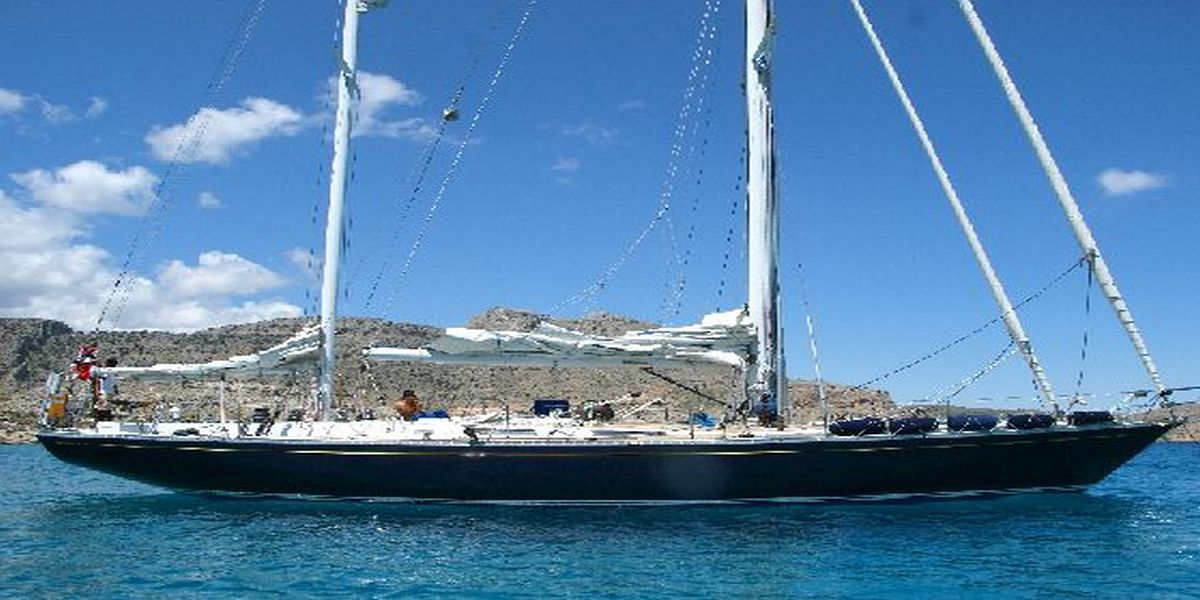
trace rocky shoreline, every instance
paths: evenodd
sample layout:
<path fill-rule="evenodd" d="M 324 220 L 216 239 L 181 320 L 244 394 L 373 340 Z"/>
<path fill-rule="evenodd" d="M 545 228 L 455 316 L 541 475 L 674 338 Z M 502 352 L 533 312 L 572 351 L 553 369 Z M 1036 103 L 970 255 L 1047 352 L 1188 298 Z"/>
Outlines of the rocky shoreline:
<path fill-rule="evenodd" d="M 35 433 L 36 429 L 22 427 L 3 421 L 0 425 L 0 445 L 32 443 L 36 441 Z"/>
<path fill-rule="evenodd" d="M 507 409 L 526 411 L 535 398 L 553 397 L 569 399 L 575 407 L 586 401 L 622 401 L 627 410 L 657 399 L 662 399 L 642 413 L 647 420 L 679 419 L 693 411 L 722 412 L 724 404 L 740 403 L 740 376 L 727 367 L 714 366 L 672 371 L 668 381 L 636 368 L 572 369 L 517 367 L 471 367 L 389 363 L 365 364 L 358 356 L 358 349 L 373 346 L 415 347 L 441 334 L 441 328 L 352 317 L 339 319 L 338 405 L 353 416 L 369 413 L 390 416 L 392 405 L 404 389 L 415 389 L 428 409 L 443 409 L 459 415 Z M 307 323 L 298 318 L 219 327 L 187 334 L 152 331 L 108 331 L 85 335 L 60 322 L 38 319 L 0 319 L 0 443 L 31 441 L 36 431 L 46 374 L 63 371 L 81 343 L 99 345 L 99 359 L 117 358 L 122 365 L 200 362 L 255 352 L 288 338 Z M 186 418 L 214 418 L 217 381 L 182 381 L 170 384 L 123 383 L 120 395 L 141 405 L 129 417 L 147 419 L 162 418 L 166 410 L 178 408 Z M 591 334 L 614 336 L 655 325 L 603 312 L 567 321 L 521 310 L 496 308 L 470 319 L 468 327 L 528 331 L 543 321 Z M 234 418 L 256 405 L 266 405 L 282 412 L 305 407 L 311 394 L 309 378 L 278 378 L 273 381 L 229 382 L 226 389 Z M 885 391 L 828 385 L 835 413 L 878 413 L 894 406 Z M 801 421 L 818 416 L 816 388 L 811 382 L 791 381 L 788 388 Z"/>
<path fill-rule="evenodd" d="M 713 402 L 740 402 L 740 378 L 727 367 L 706 367 L 670 372 L 678 386 L 634 368 L 602 369 L 567 369 L 500 367 L 448 367 L 433 365 L 388 363 L 367 365 L 357 358 L 357 349 L 377 345 L 414 347 L 442 333 L 437 327 L 359 318 L 339 319 L 338 404 L 352 414 L 391 415 L 391 405 L 404 389 L 415 389 L 428 409 L 443 409 L 453 414 L 527 409 L 535 398 L 554 397 L 569 399 L 576 406 L 585 401 L 621 401 L 626 409 L 661 399 L 641 415 L 647 420 L 675 420 L 694 411 L 722 412 L 725 408 Z M 125 365 L 198 362 L 251 353 L 277 343 L 303 327 L 302 319 L 282 319 L 250 324 L 225 326 L 187 334 L 150 331 L 81 333 L 60 322 L 38 319 L 0 319 L 0 444 L 35 442 L 46 373 L 62 371 L 81 343 L 98 343 L 101 358 L 116 357 Z M 131 382 L 122 386 L 122 397 L 139 399 L 141 407 L 128 416 L 143 419 L 162 418 L 168 409 L 180 409 L 189 418 L 213 418 L 217 382 L 183 381 L 177 384 L 145 384 Z M 654 325 L 602 312 L 577 320 L 554 319 L 527 311 L 495 308 L 471 319 L 469 327 L 528 331 L 544 320 L 585 333 L 614 335 Z M 310 393 L 308 381 L 230 382 L 227 392 L 235 419 L 256 405 L 266 405 L 282 412 L 305 405 Z M 884 415 L 912 409 L 896 407 L 884 391 L 826 384 L 832 414 Z M 795 379 L 788 383 L 797 421 L 806 422 L 820 418 L 815 384 Z M 1200 441 L 1200 405 L 1177 406 L 1175 412 L 1192 420 L 1168 435 L 1170 441 Z M 1154 420 L 1168 417 L 1165 410 L 1146 415 Z"/>

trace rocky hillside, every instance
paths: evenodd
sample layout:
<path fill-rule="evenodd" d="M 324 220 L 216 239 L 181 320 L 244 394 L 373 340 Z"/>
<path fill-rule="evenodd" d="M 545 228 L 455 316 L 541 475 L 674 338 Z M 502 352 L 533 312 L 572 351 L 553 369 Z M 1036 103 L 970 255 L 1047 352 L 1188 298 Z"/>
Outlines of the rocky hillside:
<path fill-rule="evenodd" d="M 664 373 L 680 386 L 637 369 L 570 369 L 499 367 L 472 367 L 387 363 L 366 364 L 357 357 L 359 349 L 374 345 L 414 347 L 442 333 L 440 328 L 359 318 L 344 318 L 339 321 L 338 405 L 352 413 L 368 411 L 391 415 L 390 406 L 404 389 L 414 389 L 428 408 L 443 408 L 456 413 L 527 409 L 536 397 L 563 397 L 577 404 L 586 400 L 617 401 L 617 413 L 645 405 L 640 418 L 680 419 L 693 410 L 722 413 L 722 403 L 739 402 L 739 375 L 728 368 L 712 367 L 677 370 Z M 33 319 L 0 319 L 0 437 L 26 439 L 36 424 L 46 374 L 64 370 L 80 343 L 98 343 L 101 359 L 116 358 L 121 365 L 146 365 L 164 362 L 199 362 L 262 350 L 297 332 L 305 323 L 295 318 L 220 327 L 187 334 L 145 331 L 82 333 L 56 321 Z M 218 384 L 206 381 L 182 381 L 177 384 L 125 383 L 121 390 L 122 398 L 139 401 L 140 412 L 166 411 L 173 405 L 194 416 L 212 416 Z M 468 327 L 530 331 L 541 320 L 592 334 L 615 335 L 654 324 L 600 312 L 578 320 L 558 320 L 526 311 L 496 308 L 470 319 Z M 306 407 L 311 394 L 310 376 L 228 384 L 226 391 L 232 410 L 247 413 L 252 405 L 270 405 L 281 410 Z M 885 392 L 834 387 L 828 390 L 835 412 L 876 413 L 887 410 L 893 405 Z M 802 421 L 817 418 L 815 387 L 809 382 L 792 381 L 789 389 Z"/>

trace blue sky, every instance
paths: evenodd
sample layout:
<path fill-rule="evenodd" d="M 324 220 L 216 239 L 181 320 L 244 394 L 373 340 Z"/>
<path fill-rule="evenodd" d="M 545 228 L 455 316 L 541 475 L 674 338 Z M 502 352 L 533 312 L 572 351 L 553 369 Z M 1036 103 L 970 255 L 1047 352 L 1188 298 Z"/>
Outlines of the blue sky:
<path fill-rule="evenodd" d="M 684 323 L 744 301 L 739 2 L 538 2 L 470 137 L 467 131 L 527 2 L 394 2 L 362 21 L 360 60 L 364 96 L 354 148 L 344 314 L 453 326 L 497 304 L 573 316 L 600 309 L 660 322 Z M 190 330 L 222 323 L 313 313 L 315 293 L 308 252 L 319 251 L 328 158 L 328 81 L 336 66 L 337 2 L 257 1 L 185 2 L 154 11 L 136 2 L 19 2 L 9 5 L 0 32 L 12 52 L 0 75 L 0 203 L 9 218 L 0 227 L 0 315 L 58 318 L 90 330 L 127 259 L 132 272 L 104 326 Z M 782 271 L 790 374 L 810 376 L 801 290 L 814 313 L 826 376 L 849 384 L 869 380 L 991 319 L 997 313 L 914 135 L 847 2 L 777 2 L 776 99 L 784 230 Z M 1200 7 L 1187 1 L 981 2 L 977 5 L 1074 190 L 1170 384 L 1197 383 L 1196 166 L 1200 64 L 1190 38 L 1200 27 Z M 1040 289 L 1080 255 L 1040 169 L 954 1 L 867 2 L 867 6 L 1011 294 L 1018 299 Z M 1021 313 L 1058 391 L 1074 392 L 1084 330 L 1090 334 L 1082 391 L 1101 393 L 1148 385 L 1100 295 L 1085 316 L 1086 279 L 1078 270 Z M 903 400 L 926 397 L 977 371 L 1006 345 L 1004 331 L 996 325 L 947 354 L 879 384 Z M 963 399 L 1033 395 L 1024 366 L 1013 356 L 965 393 Z M 448 126 L 416 195 L 411 191 L 442 111 L 462 80 L 461 119 Z M 175 150 L 201 123 L 205 132 L 188 152 Z M 255 24 L 243 47 L 238 37 L 249 14 Z"/>

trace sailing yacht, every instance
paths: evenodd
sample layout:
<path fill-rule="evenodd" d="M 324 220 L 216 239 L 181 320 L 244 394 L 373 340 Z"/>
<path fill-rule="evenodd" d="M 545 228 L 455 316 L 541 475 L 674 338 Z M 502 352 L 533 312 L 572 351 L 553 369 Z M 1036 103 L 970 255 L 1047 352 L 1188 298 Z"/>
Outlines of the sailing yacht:
<path fill-rule="evenodd" d="M 63 461 L 156 485 L 185 490 L 245 493 L 397 498 L 419 501 L 551 502 L 647 502 L 802 501 L 954 497 L 1051 490 L 1078 491 L 1101 480 L 1177 424 L 1172 422 L 1124 422 L 1107 413 L 1037 414 L 1018 418 L 862 419 L 804 427 L 790 422 L 781 333 L 777 258 L 779 234 L 771 82 L 772 9 L 769 0 L 746 0 L 745 92 L 747 121 L 748 290 L 746 308 L 707 316 L 696 326 L 656 328 L 603 338 L 545 324 L 529 333 L 458 328 L 419 348 L 367 348 L 362 353 L 367 360 L 473 365 L 687 368 L 711 364 L 735 367 L 744 374 L 744 405 L 763 414 L 764 427 L 701 429 L 680 425 L 599 426 L 564 416 L 494 420 L 448 419 L 341 421 L 333 419 L 335 330 L 358 22 L 377 2 L 346 1 L 326 235 L 320 324 L 260 353 L 201 364 L 96 368 L 97 377 L 171 380 L 182 376 L 257 377 L 317 362 L 316 420 L 261 424 L 256 429 L 224 418 L 208 423 L 174 422 L 139 423 L 99 420 L 92 428 L 48 428 L 37 436 L 47 450 Z M 1044 163 L 1087 260 L 1126 329 L 1161 398 L 1168 394 L 1109 271 L 969 0 L 960 1 Z M 1010 302 L 943 170 L 937 155 L 857 0 L 853 2 L 922 140 L 1000 308 L 1006 327 L 1049 404 L 1056 399 Z"/>

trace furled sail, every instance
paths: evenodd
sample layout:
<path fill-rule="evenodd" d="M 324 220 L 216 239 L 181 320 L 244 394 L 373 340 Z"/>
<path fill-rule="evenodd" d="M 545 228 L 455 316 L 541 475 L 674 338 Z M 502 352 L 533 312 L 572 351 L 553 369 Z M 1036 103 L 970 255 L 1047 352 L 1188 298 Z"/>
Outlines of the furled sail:
<path fill-rule="evenodd" d="M 531 332 L 498 331 L 464 328 L 448 328 L 445 334 L 419 349 L 377 347 L 364 350 L 364 356 L 370 360 L 476 365 L 591 367 L 636 366 L 665 368 L 704 365 L 726 365 L 743 369 L 755 343 L 755 330 L 746 312 L 740 310 L 706 315 L 700 324 L 680 327 L 668 327 L 629 332 L 619 337 L 594 336 L 547 323 L 541 323 Z"/>
<path fill-rule="evenodd" d="M 254 354 L 231 357 L 227 359 L 193 364 L 164 363 L 146 367 L 107 367 L 98 369 L 101 376 L 114 376 L 120 379 L 149 381 L 174 380 L 181 378 L 219 376 L 230 378 L 244 378 L 274 374 L 289 374 L 301 367 L 315 363 L 320 342 L 320 330 L 318 326 L 305 329 L 277 345 Z"/>

